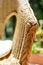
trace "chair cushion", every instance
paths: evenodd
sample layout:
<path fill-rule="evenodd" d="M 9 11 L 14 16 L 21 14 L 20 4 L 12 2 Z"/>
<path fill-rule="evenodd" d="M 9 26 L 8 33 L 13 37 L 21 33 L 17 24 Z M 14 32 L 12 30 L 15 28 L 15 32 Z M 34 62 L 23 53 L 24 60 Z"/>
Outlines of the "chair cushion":
<path fill-rule="evenodd" d="M 1 58 L 5 56 L 10 53 L 10 52 L 12 48 L 12 41 L 10 40 L 0 40 L 0 58 Z"/>

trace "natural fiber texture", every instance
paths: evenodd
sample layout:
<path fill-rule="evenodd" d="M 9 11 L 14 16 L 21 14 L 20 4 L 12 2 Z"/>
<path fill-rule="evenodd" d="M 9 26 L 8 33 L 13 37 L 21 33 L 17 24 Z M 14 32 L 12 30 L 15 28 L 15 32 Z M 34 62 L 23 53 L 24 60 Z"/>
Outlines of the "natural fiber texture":
<path fill-rule="evenodd" d="M 10 56 L 8 57 L 6 57 L 0 60 L 0 65 L 20 65 L 19 60 L 14 58 L 12 53 L 11 55 L 10 53 Z"/>
<path fill-rule="evenodd" d="M 35 35 L 37 27 L 37 25 L 32 26 L 29 30 L 27 29 L 26 28 L 26 33 L 24 38 L 26 39 L 22 42 L 24 43 L 23 48 L 21 54 L 21 56 L 20 61 L 22 65 L 28 65 L 29 61 L 29 59 L 31 52 L 32 45 Z"/>
<path fill-rule="evenodd" d="M 35 33 L 36 33 L 38 27 L 38 25 L 37 25 L 37 20 L 33 12 L 33 10 L 31 9 L 30 5 L 27 0 L 12 0 L 12 1 L 11 0 L 2 0 L 2 4 L 0 4 L 1 5 L 1 10 L 0 10 L 0 20 L 1 22 L 0 22 L 0 25 L 1 27 L 0 27 L 0 40 L 2 37 L 5 28 L 5 25 L 6 25 L 7 21 L 11 17 L 15 15 L 17 19 L 17 21 L 16 21 L 16 28 L 15 28 L 15 33 L 14 33 L 13 44 L 12 44 L 12 51 L 11 54 L 13 54 L 14 58 L 19 59 L 21 65 L 28 65 L 29 62 L 30 54 L 31 54 L 31 48 L 32 48 L 32 44 L 35 36 Z M 11 64 L 11 61 L 8 61 L 8 58 L 6 58 L 7 61 L 5 61 L 7 63 L 7 61 L 9 62 L 10 64 L 13 65 L 13 64 Z M 10 58 L 10 60 L 13 60 Z M 9 65 L 9 64 L 6 64 L 6 65 Z M 1 28 L 3 28 L 1 29 Z M 10 56 L 9 57 L 10 57 Z M 4 64 L 5 65 L 5 64 Z"/>

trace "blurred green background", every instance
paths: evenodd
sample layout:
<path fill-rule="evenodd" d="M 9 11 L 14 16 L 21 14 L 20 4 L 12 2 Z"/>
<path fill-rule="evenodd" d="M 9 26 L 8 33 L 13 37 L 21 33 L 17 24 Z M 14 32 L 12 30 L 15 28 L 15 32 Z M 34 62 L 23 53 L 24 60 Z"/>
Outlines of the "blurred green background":
<path fill-rule="evenodd" d="M 32 49 L 32 53 L 39 53 L 43 54 L 43 0 L 28 0 L 33 10 L 38 21 L 39 27 L 38 31 L 37 31 L 35 39 L 33 43 Z M 14 29 L 15 31 L 16 22 L 17 18 L 16 20 L 16 16 L 12 16 L 8 21 L 6 25 L 5 32 L 3 38 L 4 39 L 8 39 L 12 40 L 13 39 Z"/>
<path fill-rule="evenodd" d="M 36 34 L 36 37 L 33 44 L 32 49 L 32 53 L 39 53 L 43 54 L 43 0 L 29 0 L 31 6 L 33 10 L 38 21 L 39 27 L 39 28 Z"/>

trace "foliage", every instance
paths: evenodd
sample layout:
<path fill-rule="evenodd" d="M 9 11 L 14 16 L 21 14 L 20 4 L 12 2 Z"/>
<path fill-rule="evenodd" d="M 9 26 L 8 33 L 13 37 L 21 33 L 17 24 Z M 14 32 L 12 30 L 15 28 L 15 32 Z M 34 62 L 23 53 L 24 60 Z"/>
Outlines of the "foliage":
<path fill-rule="evenodd" d="M 36 36 L 41 35 L 41 34 L 43 30 L 41 29 L 42 27 L 41 25 L 38 29 L 37 34 L 36 32 Z"/>
<path fill-rule="evenodd" d="M 43 0 L 29 0 L 31 6 L 38 20 L 41 19 L 43 19 Z"/>
<path fill-rule="evenodd" d="M 38 53 L 37 46 L 38 48 L 38 43 L 36 42 L 34 42 L 32 48 L 32 53 Z"/>
<path fill-rule="evenodd" d="M 13 39 L 13 35 L 15 30 L 16 22 L 16 17 L 14 16 L 12 16 L 8 21 L 6 25 L 4 37 L 4 39 L 11 39 L 12 40 Z"/>
<path fill-rule="evenodd" d="M 43 27 L 42 29 L 43 26 L 41 26 L 40 26 L 36 34 L 36 37 L 33 44 L 32 49 L 32 53 L 39 53 L 43 54 L 43 50 L 39 50 L 36 48 L 39 48 L 38 37 L 40 38 L 40 48 L 43 48 L 43 37 L 42 33 L 43 31 Z"/>
<path fill-rule="evenodd" d="M 38 53 L 43 54 L 43 50 L 39 50 L 37 49 L 38 47 L 38 43 L 37 42 L 33 44 L 32 48 L 32 52 L 33 54 L 37 54 Z"/>
<path fill-rule="evenodd" d="M 39 5 L 43 12 L 43 0 L 40 0 L 39 3 Z"/>

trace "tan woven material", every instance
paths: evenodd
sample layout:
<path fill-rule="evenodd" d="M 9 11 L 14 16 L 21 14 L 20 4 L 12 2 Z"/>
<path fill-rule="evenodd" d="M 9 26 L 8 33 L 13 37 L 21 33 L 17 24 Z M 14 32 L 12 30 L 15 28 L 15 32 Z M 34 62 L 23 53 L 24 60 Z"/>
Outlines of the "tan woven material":
<path fill-rule="evenodd" d="M 20 61 L 22 65 L 28 65 L 29 61 L 29 59 L 31 52 L 32 45 L 36 31 L 37 28 L 35 27 L 38 25 L 35 25 L 31 27 L 30 30 L 26 29 L 26 33 L 25 40 L 22 42 L 24 43 L 23 48 L 21 54 L 21 58 L 20 59 L 22 60 Z"/>
<path fill-rule="evenodd" d="M 35 35 L 38 25 L 37 24 L 37 20 L 34 14 L 32 9 L 31 9 L 30 5 L 27 0 L 11 0 L 13 1 L 9 0 L 2 0 L 0 4 L 0 38 L 1 40 L 5 29 L 5 25 L 6 25 L 8 19 L 13 16 L 15 15 L 17 19 L 15 31 L 13 41 L 12 47 L 12 51 L 11 54 L 13 54 L 14 58 L 19 59 L 21 65 L 28 65 L 29 61 L 29 57 L 31 53 L 32 42 L 33 42 Z M 5 65 L 9 65 L 11 64 L 7 64 Z M 9 59 L 7 58 L 6 58 L 7 60 Z M 13 65 L 12 63 L 11 65 Z M 2 61 L 2 60 L 1 59 L 1 61 Z M 6 61 L 6 63 L 7 63 L 7 62 Z"/>
<path fill-rule="evenodd" d="M 12 53 L 10 56 L 3 58 L 0 60 L 0 65 L 20 65 L 19 60 L 14 58 Z"/>

